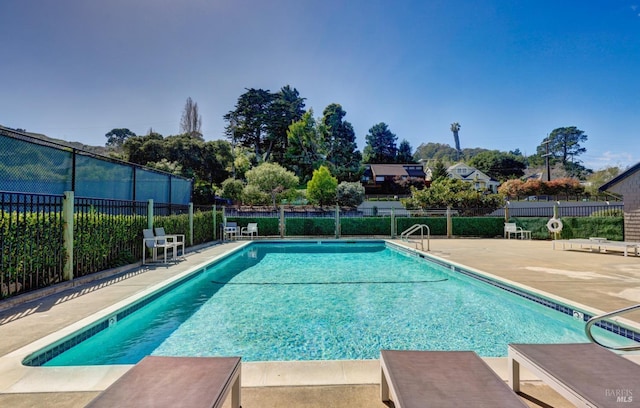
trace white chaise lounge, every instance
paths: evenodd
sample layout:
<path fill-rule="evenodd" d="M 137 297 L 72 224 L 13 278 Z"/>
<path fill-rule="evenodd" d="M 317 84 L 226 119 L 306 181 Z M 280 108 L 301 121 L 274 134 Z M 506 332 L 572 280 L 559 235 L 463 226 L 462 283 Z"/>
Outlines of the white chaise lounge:
<path fill-rule="evenodd" d="M 572 249 L 575 247 L 581 249 L 588 249 L 593 252 L 593 251 L 597 250 L 597 252 L 611 250 L 611 249 L 622 250 L 626 257 L 631 250 L 635 256 L 639 256 L 640 244 L 636 242 L 616 241 L 612 241 L 602 238 L 593 237 L 586 239 L 579 239 L 557 240 L 552 241 L 552 247 L 555 251 L 557 245 L 562 245 L 562 249 Z"/>

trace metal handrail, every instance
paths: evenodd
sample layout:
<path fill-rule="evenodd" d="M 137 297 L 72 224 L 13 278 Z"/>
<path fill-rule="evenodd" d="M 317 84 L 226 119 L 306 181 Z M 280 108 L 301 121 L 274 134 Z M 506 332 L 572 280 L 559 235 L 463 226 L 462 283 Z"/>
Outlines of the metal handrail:
<path fill-rule="evenodd" d="M 424 251 L 424 230 L 426 227 L 427 233 L 427 251 L 430 251 L 430 229 L 428 225 L 424 224 L 415 224 L 406 230 L 402 232 L 400 236 L 401 240 L 409 242 L 409 235 L 419 230 L 420 230 L 421 236 L 420 243 L 422 251 Z M 417 248 L 417 242 L 416 244 L 416 250 Z"/>
<path fill-rule="evenodd" d="M 632 311 L 637 309 L 640 310 L 640 304 L 636 305 L 632 306 L 621 309 L 593 317 L 588 320 L 585 327 L 585 332 L 590 341 L 603 347 L 614 350 L 621 351 L 633 351 L 640 350 L 640 345 L 630 346 L 614 347 L 602 344 L 595 339 L 591 332 L 591 327 L 599 321 L 612 317 L 620 315 L 627 312 Z"/>

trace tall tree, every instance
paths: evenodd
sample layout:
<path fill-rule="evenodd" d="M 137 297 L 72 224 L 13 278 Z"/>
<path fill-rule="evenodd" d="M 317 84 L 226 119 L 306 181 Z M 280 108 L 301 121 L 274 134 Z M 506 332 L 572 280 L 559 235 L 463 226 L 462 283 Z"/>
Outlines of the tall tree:
<path fill-rule="evenodd" d="M 394 163 L 396 159 L 397 149 L 396 144 L 397 136 L 391 132 L 386 124 L 381 122 L 369 129 L 369 132 L 366 136 L 366 145 L 364 151 L 364 163 Z"/>
<path fill-rule="evenodd" d="M 203 165 L 203 146 L 204 142 L 198 138 L 192 137 L 189 133 L 184 133 L 179 135 L 169 136 L 164 139 L 165 150 L 168 160 L 180 163 L 182 167 L 183 176 L 191 178 L 195 178 L 198 171 Z"/>
<path fill-rule="evenodd" d="M 267 141 L 268 145 L 266 151 L 271 153 L 264 159 L 276 162 L 282 162 L 288 146 L 287 130 L 292 123 L 300 120 L 305 112 L 305 98 L 300 97 L 299 93 L 296 89 L 286 85 L 276 94 L 269 108 L 270 112 L 268 116 L 267 133 Z"/>
<path fill-rule="evenodd" d="M 234 110 L 227 113 L 224 118 L 228 123 L 225 130 L 227 135 L 231 140 L 233 144 L 237 144 L 251 149 L 255 152 L 256 158 L 259 162 L 267 160 L 270 152 L 267 151 L 269 144 L 267 138 L 269 127 L 269 118 L 271 105 L 275 97 L 271 92 L 267 90 L 250 88 L 239 97 Z"/>
<path fill-rule="evenodd" d="M 456 160 L 460 161 L 461 151 L 460 143 L 459 139 L 459 135 L 458 133 L 461 127 L 459 123 L 455 122 L 451 124 L 450 129 L 452 131 L 454 139 L 457 156 Z"/>
<path fill-rule="evenodd" d="M 356 137 L 353 127 L 348 121 L 343 120 L 346 114 L 340 104 L 332 103 L 324 109 L 320 128 L 326 145 L 327 153 L 327 161 L 331 168 L 333 174 L 340 180 L 354 181 L 359 180 L 362 157 L 361 153 L 357 150 Z"/>
<path fill-rule="evenodd" d="M 307 181 L 312 177 L 313 171 L 319 164 L 324 161 L 326 150 L 318 130 L 315 119 L 313 117 L 313 111 L 310 110 L 304 114 L 300 120 L 291 124 L 288 130 L 288 148 L 284 158 L 284 162 L 287 168 L 291 169 L 300 179 L 303 182 Z"/>
<path fill-rule="evenodd" d="M 181 118 L 180 125 L 180 129 L 181 133 L 187 134 L 192 137 L 195 137 L 199 139 L 203 140 L 203 136 L 201 131 L 202 119 L 201 115 L 199 114 L 198 105 L 189 96 L 186 101 L 184 110 Z"/>
<path fill-rule="evenodd" d="M 158 162 L 167 157 L 164 140 L 162 135 L 155 133 L 147 135 L 130 137 L 123 143 L 123 150 L 125 159 L 130 162 L 142 165 L 145 165 L 150 162 Z"/>
<path fill-rule="evenodd" d="M 273 161 L 282 161 L 288 145 L 287 131 L 290 124 L 301 119 L 304 112 L 304 98 L 300 97 L 297 90 L 287 85 L 277 93 L 272 93 L 268 90 L 248 88 L 239 98 L 234 110 L 227 113 L 224 118 L 228 123 L 225 130 L 228 137 L 236 144 L 252 149 L 258 162 Z"/>
<path fill-rule="evenodd" d="M 399 145 L 396 159 L 397 163 L 415 163 L 415 160 L 413 159 L 412 148 L 409 142 L 404 138 Z"/>
<path fill-rule="evenodd" d="M 118 148 L 122 147 L 127 139 L 131 137 L 135 137 L 137 135 L 131 131 L 127 128 L 116 128 L 118 129 L 113 129 L 109 132 L 104 135 L 107 139 L 106 146 Z"/>
<path fill-rule="evenodd" d="M 575 157 L 580 155 L 586 152 L 586 148 L 582 147 L 581 143 L 586 142 L 588 137 L 583 131 L 574 126 L 554 129 L 546 139 L 537 148 L 537 153 L 542 156 L 546 153 L 546 145 L 548 141 L 549 154 L 552 159 L 552 164 L 556 162 L 561 162 L 564 166 L 569 162 L 576 162 Z"/>

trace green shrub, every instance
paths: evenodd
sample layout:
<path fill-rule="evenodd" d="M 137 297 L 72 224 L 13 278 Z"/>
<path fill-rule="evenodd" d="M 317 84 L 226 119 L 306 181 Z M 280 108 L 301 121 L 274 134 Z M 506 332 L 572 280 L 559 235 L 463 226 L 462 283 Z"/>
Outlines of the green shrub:
<path fill-rule="evenodd" d="M 398 236 L 404 231 L 416 224 L 426 224 L 429 228 L 429 233 L 432 235 L 447 235 L 446 222 L 446 218 L 440 217 L 413 217 L 409 218 L 401 217 L 396 219 L 397 227 L 397 231 Z"/>
<path fill-rule="evenodd" d="M 341 235 L 361 235 L 365 236 L 390 235 L 390 225 L 391 217 L 370 217 L 366 218 L 341 218 Z"/>
<path fill-rule="evenodd" d="M 332 218 L 285 218 L 286 231 L 286 235 L 291 236 L 331 236 L 335 235 L 335 220 Z"/>
<path fill-rule="evenodd" d="M 19 290 L 24 291 L 46 286 L 60 281 L 62 276 L 62 266 L 64 262 L 64 255 L 62 239 L 63 233 L 63 227 L 58 213 L 49 213 L 45 215 L 38 213 L 13 213 L 4 212 L 0 218 L 0 271 L 4 285 L 0 297 L 4 297 L 9 293 Z"/>
<path fill-rule="evenodd" d="M 623 227 L 623 217 L 562 217 L 563 227 L 561 234 L 561 238 L 566 239 L 596 237 L 602 237 L 609 240 L 620 241 L 624 240 Z"/>
<path fill-rule="evenodd" d="M 458 236 L 494 237 L 499 236 L 503 236 L 504 228 L 504 218 L 500 217 L 455 217 L 452 219 L 453 235 Z"/>
<path fill-rule="evenodd" d="M 361 204 L 364 200 L 365 194 L 365 190 L 361 183 L 357 182 L 346 182 L 342 181 L 337 187 L 336 192 L 336 197 L 338 205 L 342 206 L 355 208 Z"/>

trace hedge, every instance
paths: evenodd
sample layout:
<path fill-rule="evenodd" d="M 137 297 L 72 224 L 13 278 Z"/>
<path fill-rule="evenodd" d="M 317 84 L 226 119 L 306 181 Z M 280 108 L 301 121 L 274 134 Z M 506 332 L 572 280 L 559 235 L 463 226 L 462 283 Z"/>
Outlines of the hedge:
<path fill-rule="evenodd" d="M 622 241 L 624 236 L 623 217 L 617 216 L 610 217 L 593 216 L 589 217 L 561 217 L 560 219 L 563 224 L 563 228 L 559 236 L 560 239 L 567 239 L 593 237 L 601 237 L 616 241 Z M 550 218 L 543 217 L 534 217 L 520 218 L 514 217 L 509 220 L 525 230 L 532 231 L 532 239 L 553 239 L 553 234 L 549 232 L 546 225 Z"/>

